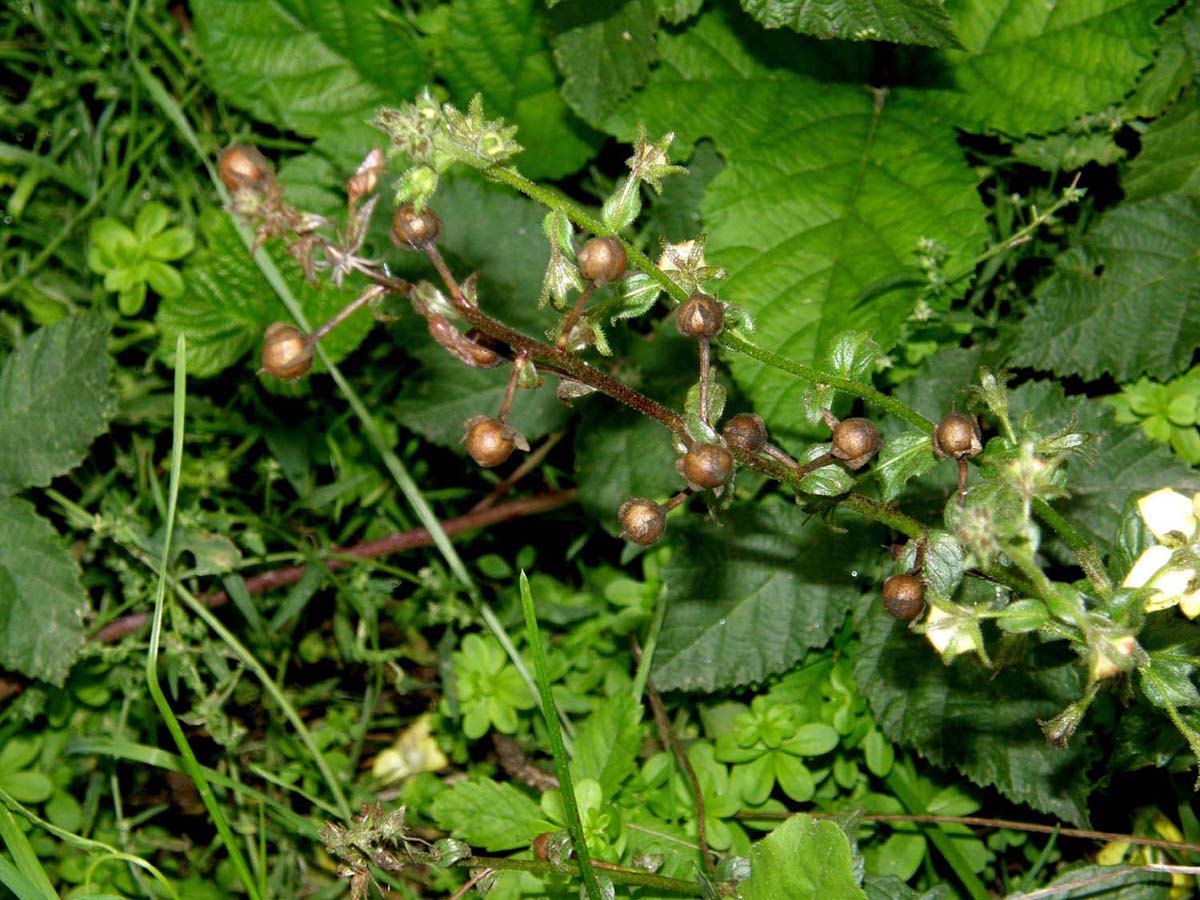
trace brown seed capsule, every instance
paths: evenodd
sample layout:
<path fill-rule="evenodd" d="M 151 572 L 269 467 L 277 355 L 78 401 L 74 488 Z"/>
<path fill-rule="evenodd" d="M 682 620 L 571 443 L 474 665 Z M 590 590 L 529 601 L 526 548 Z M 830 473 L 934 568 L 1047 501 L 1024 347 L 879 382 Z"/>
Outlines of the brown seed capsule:
<path fill-rule="evenodd" d="M 308 373 L 313 365 L 314 350 L 313 343 L 309 336 L 295 326 L 285 323 L 277 322 L 270 325 L 265 332 L 261 361 L 261 370 L 271 376 L 283 379 L 296 379 Z"/>
<path fill-rule="evenodd" d="M 741 413 L 732 417 L 725 425 L 722 432 L 724 438 L 730 446 L 747 453 L 759 453 L 766 447 L 768 437 L 764 421 L 759 415 L 751 413 Z"/>
<path fill-rule="evenodd" d="M 428 206 L 418 213 L 410 202 L 397 207 L 393 216 L 391 235 L 392 241 L 396 246 L 412 249 L 421 249 L 437 240 L 440 230 L 440 219 Z"/>
<path fill-rule="evenodd" d="M 883 595 L 885 610 L 894 618 L 905 621 L 912 621 L 920 615 L 924 607 L 925 586 L 920 577 L 908 574 L 892 576 L 886 579 L 883 585 Z"/>
<path fill-rule="evenodd" d="M 881 446 L 882 440 L 880 432 L 872 422 L 863 418 L 851 418 L 840 421 L 833 429 L 831 455 L 844 462 L 849 469 L 857 469 L 865 465 Z"/>
<path fill-rule="evenodd" d="M 468 420 L 465 441 L 468 452 L 478 465 L 484 468 L 490 468 L 500 465 L 510 457 L 516 444 L 516 431 L 493 416 L 478 416 Z"/>
<path fill-rule="evenodd" d="M 247 189 L 261 191 L 266 189 L 274 178 L 271 165 L 259 150 L 249 145 L 235 145 L 225 149 L 219 156 L 218 169 L 221 180 L 231 192 Z"/>
<path fill-rule="evenodd" d="M 632 542 L 644 546 L 649 546 L 660 540 L 665 530 L 666 518 L 666 511 L 663 506 L 650 500 L 642 498 L 637 498 L 626 501 L 620 508 L 619 515 L 623 537 Z"/>
<path fill-rule="evenodd" d="M 716 337 L 723 330 L 724 318 L 724 307 L 722 303 L 709 295 L 698 293 L 690 296 L 677 310 L 676 321 L 680 333 L 687 337 L 709 339 Z"/>
<path fill-rule="evenodd" d="M 688 483 L 703 489 L 712 489 L 719 488 L 727 482 L 732 474 L 734 463 L 732 454 L 722 446 L 715 444 L 695 444 L 684 456 L 682 462 L 682 473 Z"/>
<path fill-rule="evenodd" d="M 588 240 L 578 253 L 577 260 L 580 272 L 586 281 L 601 282 L 612 282 L 622 277 L 626 273 L 627 261 L 626 251 L 620 241 L 613 237 L 598 237 Z"/>
<path fill-rule="evenodd" d="M 934 431 L 933 446 L 935 454 L 941 458 L 952 457 L 958 459 L 971 458 L 982 451 L 981 433 L 975 417 L 955 412 L 949 414 L 941 420 Z"/>

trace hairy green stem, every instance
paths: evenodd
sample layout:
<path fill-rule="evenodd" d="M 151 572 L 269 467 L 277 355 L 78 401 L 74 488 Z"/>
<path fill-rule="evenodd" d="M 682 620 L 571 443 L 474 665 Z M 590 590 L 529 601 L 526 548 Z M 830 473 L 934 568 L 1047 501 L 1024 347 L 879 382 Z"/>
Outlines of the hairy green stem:
<path fill-rule="evenodd" d="M 490 868 L 499 871 L 522 871 L 541 876 L 581 877 L 581 869 L 575 864 L 557 864 L 546 861 L 509 858 L 470 856 L 456 862 L 450 867 L 471 869 Z M 696 883 L 654 874 L 638 872 L 629 869 L 602 864 L 601 868 L 609 879 L 616 884 L 644 887 L 653 891 L 662 891 L 695 897 L 704 896 L 703 889 Z"/>
<path fill-rule="evenodd" d="M 225 848 L 236 874 L 252 900 L 259 900 L 257 884 L 241 852 L 222 808 L 160 686 L 158 674 L 158 662 L 172 538 L 176 513 L 183 453 L 186 386 L 186 360 L 184 339 L 182 335 L 176 341 L 172 442 L 171 459 L 165 526 L 161 559 L 157 567 L 158 574 L 151 631 L 145 666 L 148 690 L 164 724 L 179 750 L 188 774 L 192 779 Z"/>

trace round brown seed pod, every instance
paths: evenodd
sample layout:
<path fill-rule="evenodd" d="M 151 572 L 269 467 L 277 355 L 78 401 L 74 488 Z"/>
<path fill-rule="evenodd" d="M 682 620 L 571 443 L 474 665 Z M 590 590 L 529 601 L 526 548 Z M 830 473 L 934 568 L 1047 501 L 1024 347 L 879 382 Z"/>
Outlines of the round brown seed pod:
<path fill-rule="evenodd" d="M 831 453 L 834 457 L 842 461 L 851 469 L 861 469 L 878 450 L 882 443 L 882 437 L 877 427 L 866 418 L 849 418 L 839 422 L 833 429 Z"/>
<path fill-rule="evenodd" d="M 632 542 L 644 546 L 649 546 L 660 540 L 664 532 L 666 523 L 666 511 L 663 506 L 650 500 L 641 498 L 627 500 L 620 508 L 619 515 L 623 537 Z"/>
<path fill-rule="evenodd" d="M 768 437 L 764 421 L 759 415 L 751 413 L 741 413 L 732 417 L 725 425 L 722 432 L 724 439 L 730 446 L 747 453 L 757 453 L 763 450 L 767 443 Z"/>
<path fill-rule="evenodd" d="M 676 322 L 679 332 L 685 336 L 700 339 L 710 339 L 715 337 L 723 330 L 724 318 L 724 307 L 722 303 L 709 295 L 698 293 L 690 296 L 676 311 Z"/>
<path fill-rule="evenodd" d="M 309 336 L 295 326 L 285 323 L 277 322 L 270 325 L 265 332 L 261 360 L 261 370 L 271 376 L 283 379 L 296 379 L 308 373 L 312 368 L 314 353 L 313 343 Z"/>
<path fill-rule="evenodd" d="M 595 282 L 611 282 L 620 278 L 625 274 L 627 266 L 627 257 L 625 249 L 619 240 L 613 237 L 597 237 L 587 241 L 578 253 L 577 260 L 580 272 L 585 280 Z"/>
<path fill-rule="evenodd" d="M 733 455 L 725 448 L 717 444 L 695 444 L 684 456 L 682 462 L 682 473 L 689 484 L 697 486 L 702 489 L 714 489 L 723 486 L 732 475 L 734 463 Z"/>
<path fill-rule="evenodd" d="M 490 468 L 502 464 L 510 457 L 516 444 L 516 431 L 493 416 L 478 416 L 468 420 L 465 440 L 467 451 L 481 468 Z"/>
<path fill-rule="evenodd" d="M 248 189 L 262 191 L 269 185 L 273 178 L 273 170 L 268 160 L 254 147 L 246 145 L 234 145 L 223 150 L 218 159 L 218 171 L 222 181 L 231 192 Z"/>
<path fill-rule="evenodd" d="M 395 246 L 413 249 L 421 249 L 436 240 L 440 232 L 441 223 L 439 217 L 428 206 L 418 213 L 412 203 L 405 203 L 396 209 L 392 219 L 391 237 Z"/>
<path fill-rule="evenodd" d="M 971 458 L 982 451 L 982 443 L 979 427 L 975 417 L 953 412 L 944 417 L 935 428 L 933 440 L 934 453 L 942 458 L 951 457 L 958 459 Z"/>
<path fill-rule="evenodd" d="M 890 576 L 883 584 L 884 607 L 890 616 L 903 621 L 912 621 L 920 615 L 924 608 L 925 585 L 919 576 L 908 574 Z"/>

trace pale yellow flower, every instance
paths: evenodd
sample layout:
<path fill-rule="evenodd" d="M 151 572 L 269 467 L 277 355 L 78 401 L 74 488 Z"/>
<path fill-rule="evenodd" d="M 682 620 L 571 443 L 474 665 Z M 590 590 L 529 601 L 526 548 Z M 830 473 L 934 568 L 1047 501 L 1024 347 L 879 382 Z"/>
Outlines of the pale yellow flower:
<path fill-rule="evenodd" d="M 1196 543 L 1200 533 L 1200 492 L 1190 499 L 1167 487 L 1142 497 L 1137 503 L 1139 515 L 1159 543 L 1146 548 L 1136 561 L 1122 583 L 1125 588 L 1151 587 L 1146 609 L 1149 613 L 1178 605 L 1183 613 L 1191 619 L 1200 615 L 1200 579 L 1194 562 L 1172 562 L 1176 551 Z"/>
<path fill-rule="evenodd" d="M 401 733 L 393 745 L 379 753 L 372 766 L 372 774 L 384 782 L 398 781 L 423 772 L 434 772 L 446 767 L 450 763 L 431 734 L 431 720 L 429 714 L 420 717 L 407 729 Z"/>
<path fill-rule="evenodd" d="M 934 602 L 930 606 L 925 620 L 920 629 L 924 632 L 927 639 L 947 663 L 960 654 L 974 652 L 987 664 L 988 660 L 978 620 L 971 610 L 950 603 Z"/>

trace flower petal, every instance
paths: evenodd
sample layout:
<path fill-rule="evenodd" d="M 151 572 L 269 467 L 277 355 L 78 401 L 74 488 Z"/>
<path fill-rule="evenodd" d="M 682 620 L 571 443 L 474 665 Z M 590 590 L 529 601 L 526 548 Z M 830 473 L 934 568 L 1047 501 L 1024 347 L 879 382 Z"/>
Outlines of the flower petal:
<path fill-rule="evenodd" d="M 1179 598 L 1179 606 L 1181 611 L 1189 618 L 1196 618 L 1200 613 L 1200 590 L 1196 590 Z"/>
<path fill-rule="evenodd" d="M 1154 545 L 1143 551 L 1123 581 L 1122 586 L 1132 588 L 1138 588 L 1144 586 L 1162 568 L 1169 562 L 1172 552 L 1170 548 L 1162 545 Z"/>
<path fill-rule="evenodd" d="M 1137 505 L 1141 516 L 1157 539 L 1161 542 L 1169 533 L 1178 532 L 1189 539 L 1196 533 L 1197 523 L 1193 503 L 1191 499 L 1169 488 L 1163 488 L 1140 499 Z"/>

